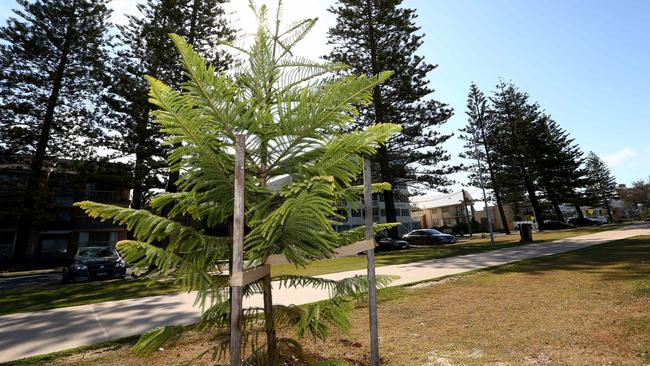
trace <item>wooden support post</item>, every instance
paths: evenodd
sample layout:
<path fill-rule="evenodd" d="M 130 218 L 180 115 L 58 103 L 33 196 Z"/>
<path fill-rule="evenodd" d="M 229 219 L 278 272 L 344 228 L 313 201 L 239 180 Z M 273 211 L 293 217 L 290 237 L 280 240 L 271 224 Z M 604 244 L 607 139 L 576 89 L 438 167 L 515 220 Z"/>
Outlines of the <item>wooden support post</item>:
<path fill-rule="evenodd" d="M 369 314 L 370 332 L 371 356 L 371 366 L 380 366 L 378 338 L 377 311 L 376 286 L 375 261 L 374 248 L 367 250 L 367 275 L 369 284 L 368 291 Z M 372 211 L 372 203 L 371 168 L 370 160 L 367 156 L 364 160 L 363 178 L 364 190 L 365 214 L 366 240 L 374 240 L 373 220 Z"/>
<path fill-rule="evenodd" d="M 236 134 L 235 163 L 234 203 L 233 226 L 233 244 L 231 281 L 233 274 L 243 273 L 243 250 L 244 228 L 244 217 L 245 169 L 245 135 Z M 241 366 L 242 325 L 243 319 L 243 286 L 232 285 L 231 288 L 231 318 L 230 341 L 230 366 Z"/>

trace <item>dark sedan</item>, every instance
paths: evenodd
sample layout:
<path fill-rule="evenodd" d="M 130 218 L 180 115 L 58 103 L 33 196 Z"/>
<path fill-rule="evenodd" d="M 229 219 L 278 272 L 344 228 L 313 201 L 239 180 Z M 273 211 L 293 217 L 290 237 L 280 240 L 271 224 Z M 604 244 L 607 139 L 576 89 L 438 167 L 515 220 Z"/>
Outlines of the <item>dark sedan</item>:
<path fill-rule="evenodd" d="M 563 222 L 561 221 L 546 221 L 544 224 L 544 229 L 549 230 L 556 230 L 571 229 L 576 228 L 576 226 L 572 224 Z"/>
<path fill-rule="evenodd" d="M 398 239 L 394 239 L 385 234 L 381 234 L 374 237 L 377 244 L 375 251 L 386 251 L 407 249 L 409 247 L 409 243 L 407 241 Z"/>
<path fill-rule="evenodd" d="M 596 226 L 601 224 L 597 221 L 586 218 L 582 217 L 584 218 L 572 218 L 567 222 L 578 227 L 591 226 Z"/>
<path fill-rule="evenodd" d="M 440 232 L 434 229 L 421 229 L 419 230 L 414 230 L 403 236 L 403 239 L 407 241 L 409 244 L 416 245 L 427 245 L 448 244 L 455 243 L 456 239 L 454 235 L 446 234 Z"/>
<path fill-rule="evenodd" d="M 70 282 L 96 279 L 123 278 L 126 276 L 126 264 L 114 248 L 110 247 L 84 247 L 79 249 L 74 257 L 68 258 L 66 263 L 63 268 L 62 278 L 64 282 Z"/>

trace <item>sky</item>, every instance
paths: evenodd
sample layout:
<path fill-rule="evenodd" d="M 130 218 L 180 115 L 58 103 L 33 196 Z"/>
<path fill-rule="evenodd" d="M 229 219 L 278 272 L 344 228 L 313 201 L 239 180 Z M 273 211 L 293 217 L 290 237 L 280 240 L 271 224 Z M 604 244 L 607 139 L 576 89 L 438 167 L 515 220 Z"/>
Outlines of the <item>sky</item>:
<path fill-rule="evenodd" d="M 500 80 L 511 81 L 530 94 L 531 99 L 538 102 L 559 124 L 569 132 L 585 153 L 593 150 L 608 164 L 619 183 L 629 184 L 633 181 L 650 176 L 650 0 L 530 0 L 524 1 L 502 0 L 405 0 L 402 6 L 417 9 L 417 22 L 425 36 L 419 52 L 427 62 L 440 65 L 427 76 L 435 91 L 430 97 L 449 104 L 456 113 L 441 129 L 456 135 L 444 145 L 457 163 L 464 162 L 456 156 L 462 149 L 462 142 L 457 139 L 458 130 L 466 124 L 465 108 L 468 88 L 473 80 L 488 95 Z M 295 53 L 314 59 L 326 54 L 330 47 L 326 45 L 327 29 L 335 24 L 335 18 L 326 10 L 335 1 L 323 0 L 284 0 L 284 20 L 288 22 L 309 17 L 319 17 L 317 25 Z M 232 25 L 241 30 L 242 35 L 255 31 L 255 20 L 245 0 L 233 0 L 227 7 Z M 124 14 L 136 14 L 135 0 L 113 0 L 110 5 L 114 10 L 112 21 L 119 24 L 125 21 Z M 15 5 L 14 0 L 0 0 L 0 24 L 4 24 Z M 272 11 L 275 7 L 276 0 L 256 0 L 257 5 L 268 4 Z M 465 181 L 465 174 L 458 174 L 453 177 L 460 183 Z M 457 184 L 452 189 L 459 190 L 461 186 Z"/>

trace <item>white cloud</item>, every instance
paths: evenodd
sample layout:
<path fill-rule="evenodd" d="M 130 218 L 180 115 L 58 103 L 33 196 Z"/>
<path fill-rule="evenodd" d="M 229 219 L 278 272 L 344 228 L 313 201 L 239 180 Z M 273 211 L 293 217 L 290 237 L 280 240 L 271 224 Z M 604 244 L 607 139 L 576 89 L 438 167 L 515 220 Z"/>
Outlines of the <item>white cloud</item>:
<path fill-rule="evenodd" d="M 603 159 L 608 165 L 613 167 L 622 165 L 622 164 L 630 162 L 630 160 L 638 155 L 636 151 L 630 148 L 625 148 L 621 150 L 612 154 L 606 155 Z"/>

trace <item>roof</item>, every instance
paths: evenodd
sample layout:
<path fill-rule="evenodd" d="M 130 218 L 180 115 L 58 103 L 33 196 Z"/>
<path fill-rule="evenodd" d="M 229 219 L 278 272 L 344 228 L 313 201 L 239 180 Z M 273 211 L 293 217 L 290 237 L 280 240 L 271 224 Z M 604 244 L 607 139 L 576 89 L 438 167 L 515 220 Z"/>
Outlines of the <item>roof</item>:
<path fill-rule="evenodd" d="M 450 206 L 457 205 L 463 202 L 463 192 L 467 200 L 468 204 L 471 204 L 473 200 L 469 193 L 465 191 L 454 192 L 454 193 L 439 195 L 434 195 L 414 196 L 410 198 L 411 203 L 416 207 L 422 209 L 426 209 Z"/>

